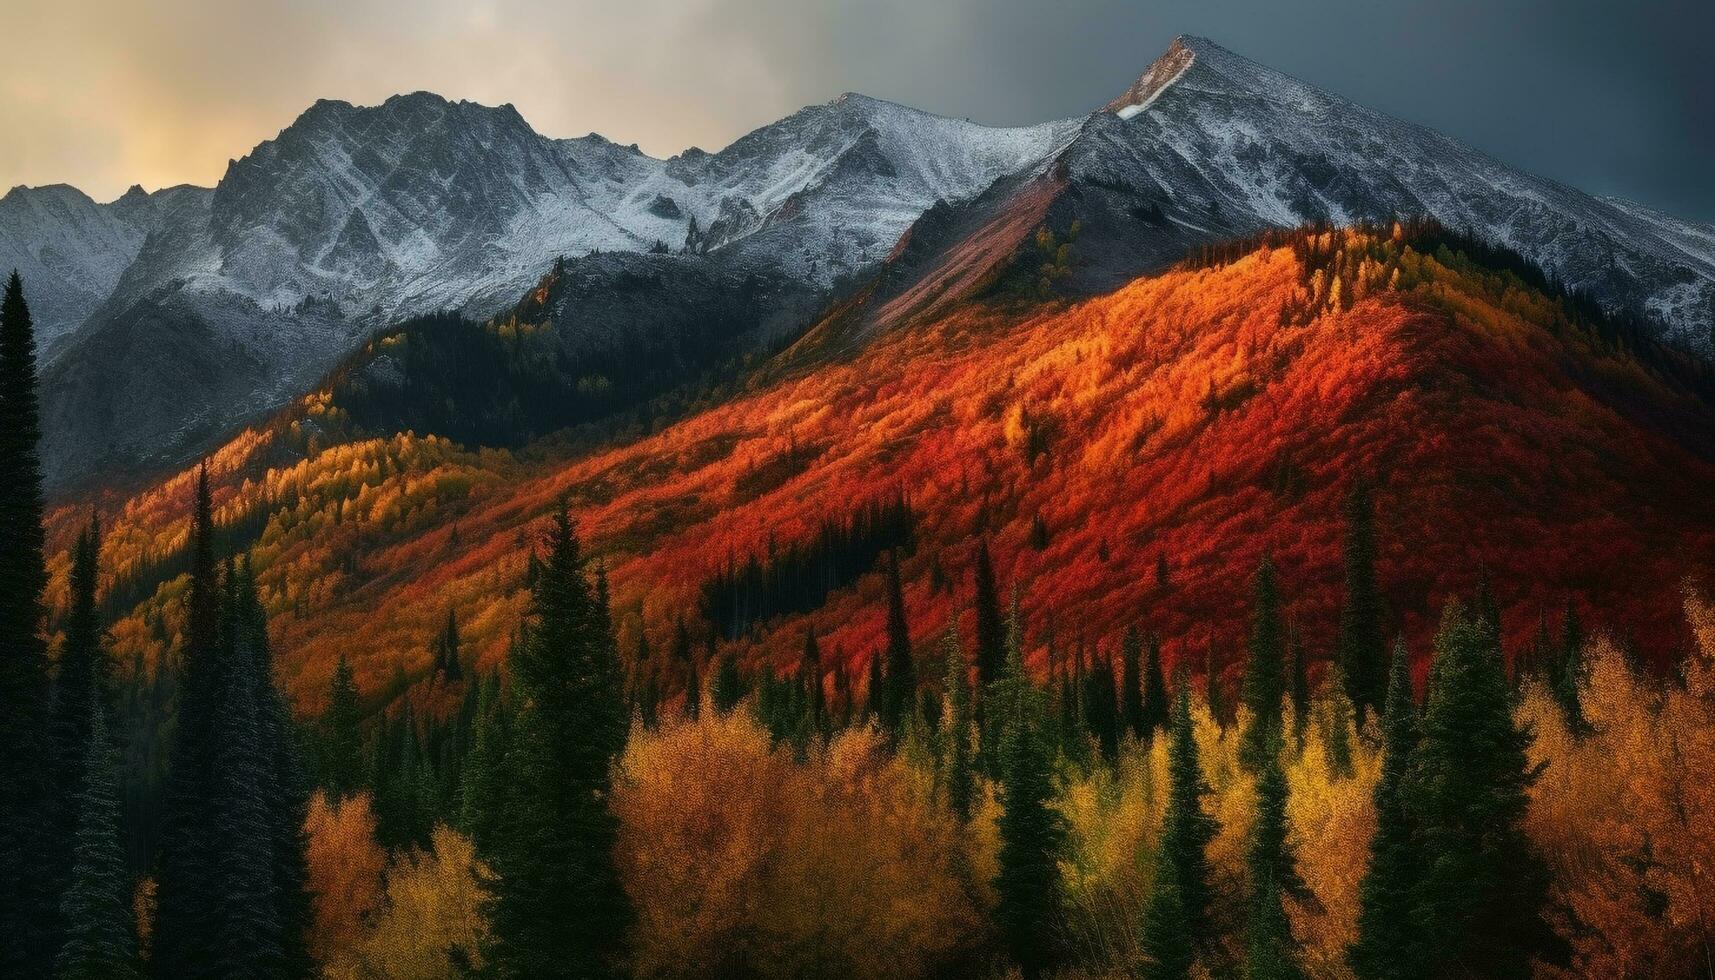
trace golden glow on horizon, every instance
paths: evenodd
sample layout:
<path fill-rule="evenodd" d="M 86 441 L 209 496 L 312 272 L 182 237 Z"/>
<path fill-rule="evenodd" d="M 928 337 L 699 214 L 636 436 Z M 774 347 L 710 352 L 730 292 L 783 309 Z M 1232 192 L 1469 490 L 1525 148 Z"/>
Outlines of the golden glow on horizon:
<path fill-rule="evenodd" d="M 418 90 L 495 105 L 510 102 L 543 135 L 568 138 L 593 131 L 657 154 L 671 154 L 694 144 L 716 149 L 746 130 L 807 103 L 834 96 L 783 80 L 762 53 L 761 42 L 743 37 L 755 25 L 714 16 L 712 1 L 637 0 L 616 10 L 606 5 L 535 0 L 425 0 L 404 13 L 373 2 L 160 0 L 146 5 L 110 0 L 12 0 L 5 15 L 10 30 L 0 74 L 0 192 L 17 184 L 71 183 L 98 200 L 111 200 L 135 182 L 150 190 L 181 183 L 213 185 L 231 160 L 272 137 L 319 97 L 373 105 L 391 95 Z"/>

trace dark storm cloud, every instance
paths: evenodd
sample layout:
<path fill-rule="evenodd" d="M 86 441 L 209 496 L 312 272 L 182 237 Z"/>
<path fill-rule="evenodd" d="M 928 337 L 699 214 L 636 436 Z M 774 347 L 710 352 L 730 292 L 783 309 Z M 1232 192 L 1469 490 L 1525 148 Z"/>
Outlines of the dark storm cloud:
<path fill-rule="evenodd" d="M 1119 92 L 1179 33 L 1194 33 L 1343 96 L 1446 132 L 1513 164 L 1599 194 L 1617 194 L 1699 220 L 1715 220 L 1715 0 L 1440 2 L 1169 0 L 633 0 L 621 3 L 556 0 L 155 0 L 10 0 L 7 26 L 16 37 L 0 73 L 0 186 L 66 180 L 108 197 L 135 180 L 148 186 L 217 180 L 227 160 L 276 132 L 319 96 L 371 103 L 416 88 L 490 103 L 511 102 L 542 132 L 564 136 L 596 131 L 662 155 L 696 143 L 710 149 L 795 108 L 852 90 L 986 123 L 1023 123 L 1083 114 Z"/>
<path fill-rule="evenodd" d="M 1318 3 L 1077 0 L 1055 3 L 1021 0 L 963 0 L 936 4 L 938 34 L 852 15 L 837 21 L 854 43 L 839 46 L 856 54 L 842 65 L 854 88 L 987 121 L 1015 123 L 1080 113 L 1111 98 L 1176 33 L 1202 34 L 1241 54 L 1361 103 L 1445 132 L 1510 163 L 1595 193 L 1625 196 L 1686 217 L 1715 221 L 1715 0 L 1634 3 L 1587 0 L 1479 3 L 1467 0 L 1409 3 L 1346 0 Z M 911 53 L 873 64 L 862 51 L 891 37 Z"/>

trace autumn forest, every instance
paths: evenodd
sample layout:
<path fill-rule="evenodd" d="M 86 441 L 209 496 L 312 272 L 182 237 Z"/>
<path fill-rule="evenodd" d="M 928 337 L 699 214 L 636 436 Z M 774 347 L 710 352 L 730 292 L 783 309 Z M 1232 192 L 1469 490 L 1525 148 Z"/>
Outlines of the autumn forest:
<path fill-rule="evenodd" d="M 33 319 L 14 273 L 0 310 L 0 969 L 5 977 L 1110 977 L 1193 978 L 1715 977 L 1715 509 L 1715 378 L 1708 364 L 1560 284 L 1520 255 L 1430 222 L 1278 230 L 1196 250 L 1170 267 L 1094 297 L 1059 287 L 1081 228 L 1044 221 L 1019 260 L 962 298 L 863 333 L 871 295 L 854 286 L 822 317 L 773 345 L 620 390 L 604 363 L 557 360 L 545 304 L 567 286 L 559 263 L 517 309 L 481 323 L 444 313 L 383 328 L 314 390 L 206 455 L 140 477 L 44 496 Z M 368 382 L 382 358 L 402 372 L 401 394 Z"/>

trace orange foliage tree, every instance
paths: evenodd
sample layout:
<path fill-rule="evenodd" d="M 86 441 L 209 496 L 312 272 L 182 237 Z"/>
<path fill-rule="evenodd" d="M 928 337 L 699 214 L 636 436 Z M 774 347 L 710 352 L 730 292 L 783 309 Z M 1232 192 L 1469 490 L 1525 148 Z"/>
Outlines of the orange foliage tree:
<path fill-rule="evenodd" d="M 1548 766 L 1535 789 L 1529 829 L 1553 865 L 1562 932 L 1574 953 L 1570 976 L 1686 976 L 1707 974 L 1715 964 L 1715 782 L 1709 778 L 1715 771 L 1715 608 L 1693 593 L 1684 602 L 1695 641 L 1676 681 L 1663 686 L 1639 673 L 1613 641 L 1599 637 L 1586 651 L 1588 670 L 1579 692 L 1589 732 L 1571 733 L 1552 695 L 1539 683 L 1529 688 L 1522 710 L 1537 730 L 1536 758 Z"/>
<path fill-rule="evenodd" d="M 643 977 L 708 975 L 881 977 L 925 975 L 973 948 L 982 934 L 983 918 L 955 820 L 932 797 L 925 778 L 886 750 L 884 739 L 871 729 L 848 730 L 798 764 L 787 747 L 771 749 L 768 734 L 743 710 L 635 734 L 622 761 L 612 803 L 622 822 L 618 861 L 638 915 L 633 942 L 634 973 Z"/>

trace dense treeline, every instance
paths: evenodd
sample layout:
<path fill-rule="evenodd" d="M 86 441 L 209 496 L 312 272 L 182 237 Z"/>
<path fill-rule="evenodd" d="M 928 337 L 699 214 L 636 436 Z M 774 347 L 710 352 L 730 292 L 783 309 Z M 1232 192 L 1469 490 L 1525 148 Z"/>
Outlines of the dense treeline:
<path fill-rule="evenodd" d="M 831 592 L 850 584 L 870 569 L 883 554 L 894 550 L 909 552 L 914 545 L 916 518 L 902 492 L 892 498 L 862 503 L 846 516 L 824 518 L 813 537 L 778 548 L 771 537 L 765 553 L 747 555 L 742 562 L 730 555 L 725 565 L 701 583 L 701 614 L 726 638 L 736 640 L 776 616 L 816 610 Z"/>

